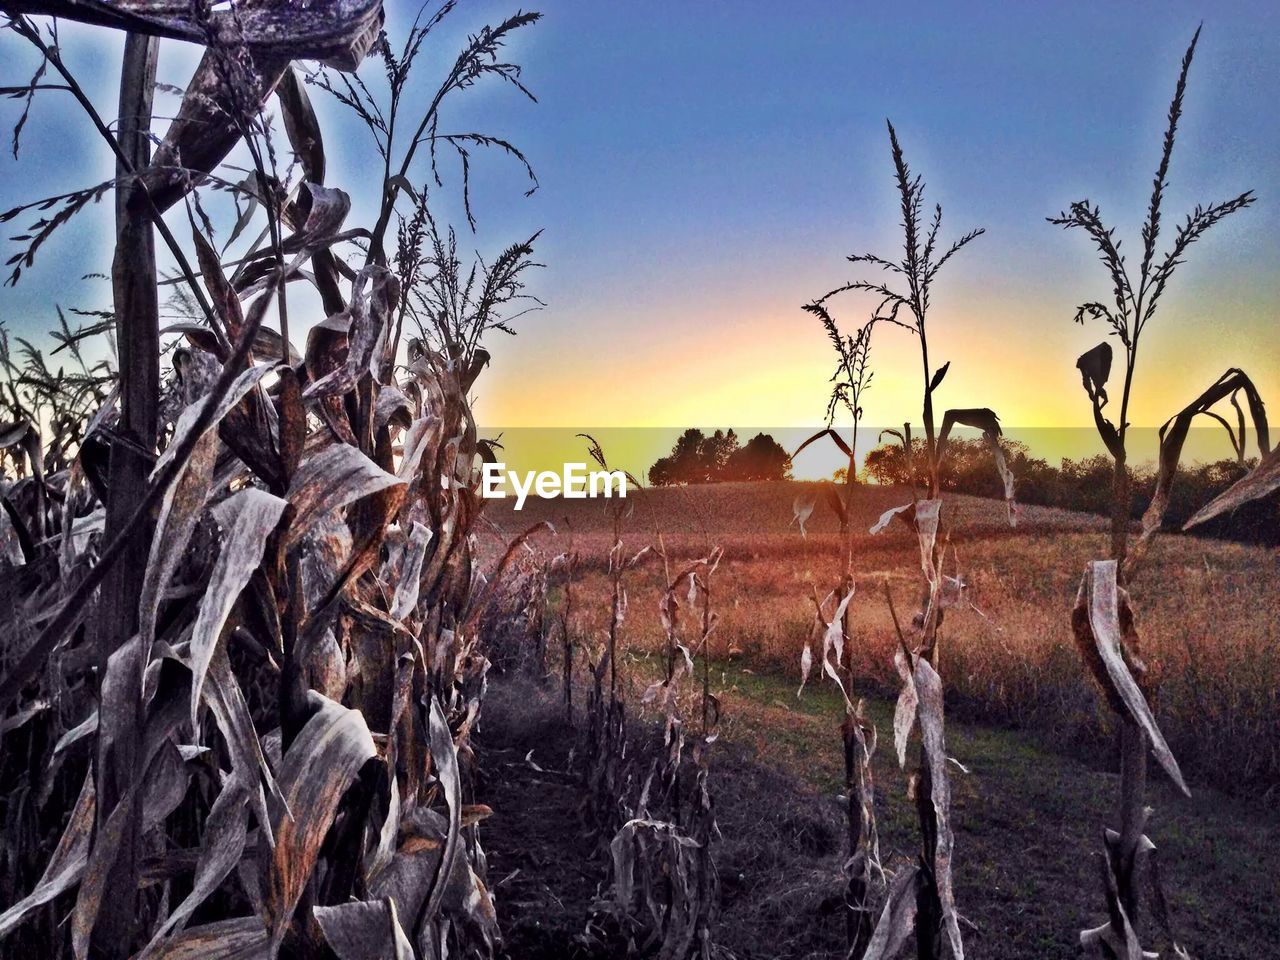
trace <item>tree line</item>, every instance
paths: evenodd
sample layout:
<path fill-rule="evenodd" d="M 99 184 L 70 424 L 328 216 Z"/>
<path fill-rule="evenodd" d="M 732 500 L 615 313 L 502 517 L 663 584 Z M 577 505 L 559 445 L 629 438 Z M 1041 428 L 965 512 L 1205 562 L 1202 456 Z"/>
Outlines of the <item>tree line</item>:
<path fill-rule="evenodd" d="M 649 469 L 648 480 L 654 486 L 740 481 L 792 479 L 792 458 L 771 435 L 759 432 L 743 445 L 733 428 L 706 433 L 693 427 L 682 432 L 669 454 L 658 459 Z M 1056 467 L 1044 458 L 1032 457 L 1026 443 L 1001 439 L 1001 447 L 1017 480 L 1016 499 L 1021 503 L 1059 508 L 1107 516 L 1111 510 L 1113 462 L 1103 454 L 1078 459 L 1062 458 Z M 1230 458 L 1183 467 L 1171 490 L 1167 516 L 1170 526 L 1176 529 L 1193 515 L 1198 507 L 1216 497 L 1256 467 L 1256 459 Z M 1000 477 L 991 470 L 991 450 L 984 440 L 952 437 L 946 461 L 939 468 L 938 484 L 943 491 L 998 498 L 1003 496 Z M 902 445 L 885 443 L 867 452 L 858 481 L 923 488 L 929 484 L 923 438 L 912 441 L 914 469 L 910 471 Z M 1258 501 L 1205 529 L 1205 533 L 1269 545 L 1280 545 L 1280 500 L 1273 498 Z M 1130 516 L 1139 519 L 1150 503 L 1159 478 L 1155 467 L 1129 466 Z M 848 472 L 843 468 L 835 472 L 835 481 L 844 483 Z"/>
<path fill-rule="evenodd" d="M 1076 460 L 1064 457 L 1056 467 L 1043 458 L 1032 457 L 1023 442 L 1000 440 L 1009 466 L 1017 478 L 1016 499 L 1021 503 L 1055 507 L 1107 516 L 1111 512 L 1113 461 L 1102 454 Z M 1170 490 L 1166 522 L 1172 530 L 1181 527 L 1200 507 L 1224 492 L 1257 465 L 1257 458 L 1230 458 L 1184 466 Z M 943 490 L 987 497 L 1002 497 L 1000 481 L 990 470 L 990 447 L 978 439 L 951 439 L 947 461 L 940 467 L 939 484 Z M 1272 496 L 1243 507 L 1233 515 L 1206 525 L 1205 533 L 1272 545 L 1280 544 L 1280 500 Z M 901 444 L 884 444 L 866 453 L 861 479 L 872 483 L 923 486 L 927 483 L 922 439 L 912 442 L 914 467 L 910 470 Z M 1140 518 L 1151 502 L 1159 475 L 1154 467 L 1129 465 L 1130 517 Z"/>

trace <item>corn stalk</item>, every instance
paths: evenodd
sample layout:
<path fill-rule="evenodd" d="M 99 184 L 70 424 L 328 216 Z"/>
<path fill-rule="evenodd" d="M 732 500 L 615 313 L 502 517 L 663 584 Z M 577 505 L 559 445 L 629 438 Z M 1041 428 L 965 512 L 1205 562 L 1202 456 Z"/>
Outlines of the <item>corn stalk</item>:
<path fill-rule="evenodd" d="M 895 718 L 895 740 L 900 764 L 905 766 L 907 742 L 918 720 L 921 733 L 919 761 L 912 781 L 922 841 L 918 867 L 913 873 L 915 905 L 909 909 L 902 904 L 908 886 L 894 881 L 884 913 L 868 937 L 863 926 L 857 932 L 862 957 L 890 956 L 903 946 L 908 926 L 914 931 L 919 958 L 940 958 L 946 948 L 956 959 L 965 956 L 951 878 L 954 836 L 950 822 L 950 791 L 944 735 L 939 635 L 944 610 L 962 590 L 963 578 L 943 576 L 943 549 L 938 537 L 942 508 L 939 476 L 951 431 L 959 424 L 982 430 L 1002 477 L 1011 525 L 1017 520 L 1013 478 L 1007 467 L 1000 444 L 1001 429 L 996 414 L 986 407 L 945 410 L 940 427 L 936 422 L 934 397 L 949 369 L 949 361 L 934 369 L 930 359 L 927 323 L 932 283 L 944 265 L 984 231 L 974 229 L 947 246 L 939 244 L 943 210 L 936 204 L 931 218 L 924 217 L 924 182 L 908 168 L 893 125 L 887 125 L 900 203 L 904 238 L 902 259 L 896 260 L 869 253 L 849 256 L 850 263 L 874 266 L 894 278 L 889 283 L 856 279 L 830 292 L 819 303 L 849 291 L 871 296 L 875 302 L 870 323 L 883 323 L 909 330 L 919 341 L 923 380 L 923 418 L 928 489 L 923 499 L 912 486 L 912 502 L 886 512 L 870 532 L 880 533 L 895 517 L 910 524 L 916 533 L 927 591 L 909 643 L 905 636 L 896 659 L 903 686 Z M 911 467 L 913 455 L 908 424 L 899 436 Z M 846 727 L 857 727 L 853 705 L 846 690 Z M 818 604 L 818 623 L 826 620 Z M 824 643 L 824 669 L 829 665 Z M 851 592 L 840 601 L 846 606 Z"/>
<path fill-rule="evenodd" d="M 1167 251 L 1158 254 L 1164 195 L 1190 68 L 1200 33 L 1198 28 L 1182 59 L 1145 222 L 1141 231 L 1142 257 L 1136 278 L 1132 278 L 1113 228 L 1107 228 L 1096 205 L 1084 199 L 1049 221 L 1067 229 L 1084 229 L 1097 251 L 1112 284 L 1113 302 L 1088 301 L 1077 308 L 1076 321 L 1102 320 L 1124 348 L 1124 375 L 1117 421 L 1103 412 L 1110 402 L 1107 390 L 1114 354 L 1106 340 L 1082 355 L 1077 362 L 1100 436 L 1114 463 L 1110 558 L 1088 565 L 1073 613 L 1074 632 L 1083 657 L 1120 721 L 1121 792 L 1117 827 L 1105 833 L 1103 877 L 1109 919 L 1104 925 L 1080 932 L 1081 944 L 1099 956 L 1136 960 L 1152 954 L 1143 951 L 1139 930 L 1140 891 L 1146 865 L 1156 849 L 1144 832 L 1151 811 L 1145 805 L 1148 753 L 1153 752 L 1180 790 L 1189 792 L 1156 724 L 1150 707 L 1157 684 L 1142 659 L 1129 587 L 1162 524 L 1187 432 L 1195 416 L 1207 415 L 1226 427 L 1238 456 L 1243 456 L 1246 433 L 1245 415 L 1236 398 L 1240 392 L 1246 396 L 1263 456 L 1270 451 L 1264 406 L 1250 379 L 1240 370 L 1231 369 L 1162 428 L 1157 485 L 1136 542 L 1130 546 L 1131 496 L 1127 449 L 1128 414 L 1141 337 L 1189 246 L 1220 220 L 1254 203 L 1251 190 L 1224 202 L 1196 207 L 1177 228 Z M 1210 408 L 1229 399 L 1238 415 L 1236 428 Z M 1166 924 L 1165 933 L 1181 956 L 1182 951 Z"/>
<path fill-rule="evenodd" d="M 845 774 L 847 843 L 845 904 L 846 940 L 850 956 L 862 956 L 872 935 L 871 890 L 873 871 L 880 869 L 874 814 L 874 791 L 870 760 L 876 741 L 876 729 L 865 716 L 863 701 L 853 702 L 856 680 L 853 665 L 851 616 L 848 601 L 854 593 L 852 507 L 857 475 L 857 431 L 863 414 L 862 397 L 875 375 L 869 366 L 871 336 L 877 319 L 874 315 L 853 336 L 842 335 L 826 304 L 832 293 L 804 305 L 804 309 L 819 319 L 838 357 L 827 409 L 827 427 L 800 445 L 792 456 L 793 460 L 808 445 L 826 436 L 848 457 L 843 497 L 832 487 L 824 487 L 829 504 L 839 520 L 842 543 L 842 566 L 835 588 L 822 603 L 813 597 L 816 607 L 813 634 L 801 665 L 806 678 L 811 665 L 814 641 L 822 637 L 824 671 L 835 680 L 842 692 L 846 708 L 840 730 Z M 842 406 L 852 417 L 853 427 L 847 444 L 833 428 L 835 415 Z M 829 626 L 823 605 L 837 604 L 840 635 L 829 644 L 825 639 Z M 833 646 L 836 654 L 833 665 L 827 662 Z"/>
<path fill-rule="evenodd" d="M 641 563 L 653 551 L 649 545 L 629 555 L 623 541 L 625 523 L 634 508 L 625 498 L 609 505 L 613 541 L 607 556 L 606 572 L 610 586 L 609 617 L 603 644 L 590 667 L 591 674 L 582 747 L 582 762 L 587 783 L 584 811 L 598 834 L 603 837 L 613 837 L 627 819 L 628 795 L 633 774 L 628 741 L 625 699 L 622 691 L 618 660 L 618 647 L 629 604 L 624 575 Z M 603 450 L 594 438 L 583 434 L 591 458 L 604 469 L 609 470 Z M 639 487 L 639 483 L 628 474 L 627 479 L 632 486 Z M 566 675 L 572 683 L 571 665 Z"/>
<path fill-rule="evenodd" d="M 712 580 L 723 553 L 716 547 L 707 556 L 683 566 L 673 578 L 668 567 L 665 571 L 668 582 L 658 605 L 667 643 L 665 676 L 649 685 L 641 702 L 656 706 L 664 716 L 663 749 L 654 762 L 628 818 L 609 844 L 612 857 L 613 912 L 635 948 L 662 958 L 707 960 L 717 953 L 711 936 L 718 906 L 719 882 L 711 847 L 718 834 L 709 782 L 709 749 L 719 735 L 721 706 L 710 685 L 710 644 L 718 619 L 712 604 Z M 696 775 L 686 798 L 684 784 L 685 750 L 691 728 L 698 730 L 692 744 Z M 682 607 L 692 615 L 692 629 L 682 629 Z M 699 683 L 697 657 L 701 657 L 700 696 L 692 696 Z M 691 715 L 695 703 L 699 714 Z"/>
<path fill-rule="evenodd" d="M 9 506 L 27 534 L 53 520 L 44 546 L 8 559 L 22 616 L 5 623 L 0 648 L 17 651 L 0 680 L 0 709 L 19 719 L 4 735 L 39 733 L 38 782 L 23 785 L 61 832 L 30 836 L 26 853 L 44 868 L 24 895 L 0 915 L 0 937 L 51 956 L 364 955 L 426 958 L 493 955 L 498 946 L 495 907 L 485 883 L 468 740 L 481 711 L 488 668 L 480 628 L 519 539 L 485 580 L 472 553 L 483 447 L 467 399 L 484 364 L 482 335 L 511 321 L 532 243 L 515 244 L 489 267 L 463 268 L 405 178 L 385 184 L 379 220 L 418 225 L 398 232 L 394 259 L 374 242 L 358 270 L 345 263 L 374 232 L 347 226 L 349 195 L 324 183 L 324 138 L 291 61 L 298 56 L 353 71 L 381 28 L 379 3 L 335 3 L 302 19 L 281 4 L 186 15 L 121 1 L 101 4 L 5 4 L 12 28 L 62 80 L 117 159 L 116 322 L 121 326 L 120 386 L 84 426 L 72 466 L 52 477 L 32 423 L 0 429 L 0 440 L 23 448 L 41 490 L 58 495 L 61 512 L 40 495 Z M 51 12 L 128 30 L 119 125 L 112 134 L 61 59 L 52 28 L 42 30 L 23 13 Z M 194 39 L 206 48 L 178 114 L 150 160 L 145 153 L 157 37 Z M 523 14 L 473 36 L 421 123 L 432 132 L 439 103 L 488 74 L 519 76 L 494 56 L 507 34 L 537 18 Z M 260 211 L 266 224 L 232 271 L 214 244 L 203 200 L 216 190 L 250 201 L 234 236 Z M 153 230 L 171 250 L 198 311 L 192 322 L 159 331 Z M 301 352 L 290 344 L 288 290 L 308 269 L 329 314 L 313 326 Z M 399 55 L 378 44 L 397 108 L 417 51 L 451 4 L 443 5 Z M 263 108 L 274 93 L 302 176 L 292 184 L 281 170 Z M 29 268 L 40 243 L 95 195 L 95 187 L 35 224 L 15 262 Z M 171 415 L 160 416 L 159 334 L 178 335 L 170 381 Z M 188 211 L 195 268 L 161 213 L 181 200 Z M 217 170 L 236 143 L 247 145 L 254 174 L 237 184 Z M 401 150 L 390 129 L 379 142 L 406 173 L 418 142 Z M 95 479 L 90 457 L 106 443 L 111 470 Z M 420 327 L 398 365 L 402 320 Z"/>

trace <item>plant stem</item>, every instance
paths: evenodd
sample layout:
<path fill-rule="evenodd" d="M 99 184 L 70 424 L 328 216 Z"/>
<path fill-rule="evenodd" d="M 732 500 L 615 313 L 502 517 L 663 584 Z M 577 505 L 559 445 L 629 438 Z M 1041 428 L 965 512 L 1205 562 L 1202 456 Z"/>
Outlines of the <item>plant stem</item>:
<path fill-rule="evenodd" d="M 142 592 L 151 537 L 150 516 L 130 524 L 133 506 L 145 496 L 150 462 L 138 452 L 154 450 L 159 414 L 159 309 L 154 237 L 139 182 L 126 179 L 133 170 L 145 167 L 150 157 L 149 135 L 159 42 L 154 38 L 130 32 L 126 39 L 121 71 L 116 176 L 127 188 L 116 192 L 116 241 L 112 272 L 113 298 L 118 347 L 122 435 L 131 442 L 112 444 L 109 462 L 109 482 L 104 533 L 109 540 L 126 537 L 126 562 L 115 566 L 105 580 L 96 619 L 100 685 L 105 683 L 111 658 L 138 629 L 137 598 Z M 123 724 L 114 739 L 100 738 L 96 764 L 98 791 L 97 830 L 100 837 L 125 804 L 124 831 L 115 860 L 107 865 L 109 876 L 104 903 L 90 937 L 95 955 L 108 960 L 129 956 L 134 938 L 140 851 L 135 780 L 142 757 L 142 676 L 122 663 Z"/>

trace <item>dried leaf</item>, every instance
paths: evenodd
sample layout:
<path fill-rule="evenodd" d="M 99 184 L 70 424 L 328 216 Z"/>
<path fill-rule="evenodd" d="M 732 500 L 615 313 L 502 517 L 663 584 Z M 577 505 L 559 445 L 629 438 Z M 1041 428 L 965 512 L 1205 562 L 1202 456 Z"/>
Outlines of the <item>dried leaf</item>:
<path fill-rule="evenodd" d="M 254 366 L 248 368 L 240 374 L 216 406 L 213 417 L 207 429 L 213 429 L 227 414 L 235 406 L 272 371 L 269 366 Z M 175 425 L 173 435 L 168 446 L 158 459 L 151 476 L 153 480 L 173 457 L 181 444 L 181 440 L 186 436 L 200 415 L 202 409 L 212 401 L 212 396 L 207 396 L 183 409 Z"/>
<path fill-rule="evenodd" d="M 437 776 L 448 807 L 448 825 L 443 848 L 422 915 L 428 919 L 434 917 L 439 908 L 445 892 L 446 881 L 452 872 L 459 853 L 462 799 L 460 775 L 457 762 L 457 754 L 444 712 L 437 697 L 432 695 L 429 716 L 429 734 L 431 754 Z"/>
<path fill-rule="evenodd" d="M 1162 426 L 1159 465 L 1156 487 L 1142 518 L 1142 533 L 1129 551 L 1123 570 L 1126 580 L 1132 577 L 1162 525 L 1187 434 L 1196 416 L 1208 413 L 1216 403 L 1241 391 L 1245 393 L 1253 416 L 1259 449 L 1264 456 L 1270 452 L 1268 423 L 1261 397 L 1249 377 L 1241 370 L 1233 368 L 1228 370 L 1195 400 Z M 1244 441 L 1243 435 L 1239 441 L 1242 449 Z"/>
<path fill-rule="evenodd" d="M 894 663 L 902 681 L 902 686 L 896 703 L 894 717 L 894 740 L 900 768 L 905 769 L 907 745 L 916 719 L 919 701 L 914 678 L 914 666 L 908 652 L 900 645 L 894 656 Z"/>
<path fill-rule="evenodd" d="M 192 727 L 198 737 L 198 709 L 205 677 L 227 619 L 240 594 L 262 562 L 266 542 L 278 523 L 287 503 L 257 488 L 247 488 L 215 507 L 212 513 L 224 531 L 223 542 L 202 599 L 190 642 L 190 663 L 192 675 L 191 704 Z"/>
<path fill-rule="evenodd" d="M 277 843 L 269 874 L 267 906 L 273 952 L 280 945 L 305 885 L 317 861 L 322 842 L 331 825 L 341 799 L 364 764 L 378 754 L 365 721 L 358 711 L 350 710 L 314 692 L 308 692 L 307 703 L 312 715 L 282 758 L 278 780 L 288 807 L 279 811 L 273 824 Z"/>
<path fill-rule="evenodd" d="M 150 0 L 102 0 L 89 4 L 73 0 L 17 0 L 11 8 L 17 12 L 59 16 L 70 20 L 203 44 L 213 41 L 228 49 L 247 46 L 256 57 L 283 54 L 301 59 L 319 59 L 339 69 L 353 70 L 373 43 L 383 23 L 382 0 L 337 0 L 299 17 L 291 4 L 276 2 L 253 4 L 244 10 L 229 10 L 216 6 L 207 14 L 207 22 L 193 17 L 190 8 L 155 3 Z"/>
<path fill-rule="evenodd" d="M 1182 529 L 1188 530 L 1221 515 L 1235 510 L 1251 502 L 1267 496 L 1280 489 L 1280 446 L 1265 455 L 1252 471 L 1197 512 L 1186 523 Z"/>
<path fill-rule="evenodd" d="M 929 386 L 930 394 L 938 388 L 949 370 L 950 364 L 949 360 L 935 371 Z"/>
<path fill-rule="evenodd" d="M 1010 525 L 1016 527 L 1018 514 L 1015 498 L 1015 480 L 1007 464 L 1000 442 L 1002 434 L 998 416 L 990 408 L 973 408 L 969 409 L 954 409 L 946 411 L 938 437 L 936 449 L 936 461 L 941 464 L 944 458 L 949 436 L 954 426 L 959 424 L 982 430 L 984 439 L 991 448 L 1002 480 Z"/>
<path fill-rule="evenodd" d="M 193 234 L 200 271 L 223 330 L 229 340 L 233 342 L 239 338 L 244 317 L 238 295 L 223 272 L 219 255 L 202 231 L 193 225 Z M 220 357 L 225 360 L 225 354 Z"/>
<path fill-rule="evenodd" d="M 395 276 L 385 268 L 374 265 L 363 269 L 353 285 L 353 299 L 348 309 L 347 352 L 342 365 L 328 372 L 307 387 L 303 394 L 305 400 L 312 402 L 342 395 L 352 390 L 365 373 L 372 373 L 378 379 L 376 366 L 381 362 L 376 350 L 399 300 L 399 286 Z"/>
<path fill-rule="evenodd" d="M 394 619 L 403 620 L 411 614 L 417 606 L 420 588 L 422 565 L 433 534 L 430 528 L 415 521 L 405 551 L 404 559 L 399 572 L 391 614 Z"/>
<path fill-rule="evenodd" d="M 863 954 L 861 960 L 891 960 L 896 957 L 913 931 L 917 905 L 916 882 L 919 868 L 913 865 L 903 867 L 897 874 L 890 885 L 884 908 Z"/>
<path fill-rule="evenodd" d="M 1103 341 L 1080 357 L 1075 364 L 1081 373 L 1083 385 L 1091 401 L 1099 408 L 1105 406 L 1108 401 L 1105 386 L 1109 378 L 1113 357 L 1112 347 L 1109 342 Z"/>
<path fill-rule="evenodd" d="M 942 681 L 927 659 L 917 656 L 914 673 L 915 687 L 919 695 L 918 715 L 924 752 L 929 768 L 931 784 L 930 798 L 936 818 L 937 830 L 933 867 L 933 875 L 943 913 L 943 923 L 953 955 L 958 960 L 964 960 L 964 951 L 959 926 L 951 870 L 954 836 L 950 822 L 950 793 L 944 730 Z"/>
<path fill-rule="evenodd" d="M 247 805 L 250 787 L 237 770 L 224 783 L 207 817 L 191 891 L 158 929 L 138 960 L 148 960 L 156 955 L 172 932 L 181 932 L 193 912 L 213 893 L 239 862 L 245 849 L 247 825 Z"/>
<path fill-rule="evenodd" d="M 216 430 L 208 430 L 199 439 L 191 455 L 165 494 L 151 545 L 139 603 L 139 632 L 147 650 L 154 639 L 160 599 L 183 559 L 189 542 L 210 491 L 219 444 Z"/>
<path fill-rule="evenodd" d="M 930 586 L 936 584 L 939 576 L 933 561 L 942 503 L 940 499 L 917 501 L 915 505 L 914 521 L 917 532 L 920 551 L 921 568 Z"/>
<path fill-rule="evenodd" d="M 273 956 L 268 931 L 259 916 L 223 920 L 191 928 L 167 941 L 152 954 L 149 960 L 267 960 Z"/>
<path fill-rule="evenodd" d="M 239 683 L 231 669 L 225 644 L 216 644 L 210 661 L 203 691 L 203 696 L 227 745 L 234 768 L 246 783 L 261 782 L 267 793 L 283 806 L 285 802 L 265 757 L 262 744 L 257 735 L 247 703 Z M 250 788 L 249 798 L 269 847 L 275 843 L 262 790 Z"/>
<path fill-rule="evenodd" d="M 324 517 L 356 501 L 403 483 L 401 479 L 385 471 L 356 448 L 345 444 L 332 444 L 302 462 L 290 485 L 288 499 L 296 514 L 285 535 L 286 550 L 296 544 Z"/>
<path fill-rule="evenodd" d="M 1153 754 L 1183 794 L 1190 795 L 1177 763 L 1157 725 L 1146 699 L 1131 672 L 1123 648 L 1123 632 L 1121 627 L 1120 592 L 1117 582 L 1117 561 L 1107 560 L 1088 563 L 1079 591 L 1073 621 L 1077 643 L 1112 704 L 1121 710 L 1128 719 L 1141 727 L 1150 741 Z"/>
<path fill-rule="evenodd" d="M 282 245 L 283 252 L 290 254 L 306 250 L 314 251 L 326 248 L 335 236 L 339 233 L 351 207 L 351 197 L 343 190 L 311 182 L 305 182 L 300 185 L 297 210 L 302 219 L 302 227 L 285 239 Z M 377 268 L 366 268 L 359 277 L 368 275 L 381 276 Z M 357 297 L 363 281 L 358 278 L 356 285 Z"/>
<path fill-rule="evenodd" d="M 875 524 L 869 529 L 869 533 L 874 535 L 883 532 L 889 525 L 895 517 L 899 517 L 905 522 L 910 523 L 914 517 L 915 503 L 909 503 L 898 507 L 892 508 L 882 513 Z"/>
<path fill-rule="evenodd" d="M 811 672 L 813 661 L 813 655 L 810 643 L 806 641 L 802 654 L 801 661 L 801 683 L 797 693 L 797 697 L 801 696 Z"/>
<path fill-rule="evenodd" d="M 282 110 L 282 116 L 287 137 L 302 166 L 303 173 L 307 181 L 322 184 L 325 178 L 326 164 L 322 132 L 303 79 L 298 70 L 292 66 L 284 72 L 276 91 Z"/>
<path fill-rule="evenodd" d="M 829 437 L 834 444 L 838 447 L 845 456 L 851 457 L 852 453 L 847 443 L 839 435 L 835 430 L 828 428 L 818 432 L 804 441 L 791 455 L 792 461 L 808 446 L 814 442 L 824 437 Z"/>
<path fill-rule="evenodd" d="M 313 913 L 329 945 L 340 960 L 414 960 L 414 952 L 400 924 L 394 901 L 389 898 L 374 902 L 354 902 L 333 906 L 314 908 Z"/>
<path fill-rule="evenodd" d="M 806 526 L 807 521 L 815 509 L 816 500 L 811 494 L 803 494 L 796 497 L 793 503 L 793 523 L 797 524 L 802 537 L 807 537 Z"/>
<path fill-rule="evenodd" d="M 142 750 L 145 772 L 142 777 L 133 781 L 95 834 L 71 919 L 71 938 L 73 953 L 78 960 L 88 957 L 91 935 L 95 928 L 126 830 L 135 817 L 141 821 L 134 827 L 141 836 L 162 821 L 182 799 L 189 779 L 176 746 L 170 739 L 160 739 L 153 751 Z M 112 662 L 119 669 L 131 669 L 136 660 L 127 656 L 113 657 Z"/>

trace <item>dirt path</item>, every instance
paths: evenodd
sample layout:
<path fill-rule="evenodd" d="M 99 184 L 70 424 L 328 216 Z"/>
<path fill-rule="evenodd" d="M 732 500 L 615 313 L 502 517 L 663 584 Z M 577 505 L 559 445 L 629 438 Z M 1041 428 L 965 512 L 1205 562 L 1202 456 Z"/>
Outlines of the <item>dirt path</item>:
<path fill-rule="evenodd" d="M 579 940 L 586 927 L 590 906 L 606 867 L 583 830 L 578 810 L 582 790 L 576 778 L 567 772 L 574 740 L 548 690 L 519 679 L 500 679 L 489 688 L 477 750 L 482 778 L 478 792 L 495 811 L 481 831 L 503 933 L 505 956 L 513 960 L 576 960 L 593 956 Z"/>

